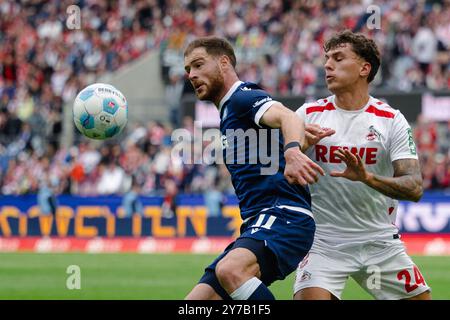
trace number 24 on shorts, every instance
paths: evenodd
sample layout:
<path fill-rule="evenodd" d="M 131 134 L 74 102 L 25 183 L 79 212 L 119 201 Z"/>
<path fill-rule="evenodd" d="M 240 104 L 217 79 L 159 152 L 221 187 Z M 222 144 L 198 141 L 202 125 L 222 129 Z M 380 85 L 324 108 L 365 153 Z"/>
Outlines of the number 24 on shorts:
<path fill-rule="evenodd" d="M 413 267 L 415 283 L 411 285 L 411 275 L 408 269 L 405 269 L 401 271 L 397 274 L 397 279 L 400 280 L 405 279 L 405 289 L 408 294 L 418 288 L 418 285 L 425 285 L 425 283 L 424 279 L 417 266 Z"/>

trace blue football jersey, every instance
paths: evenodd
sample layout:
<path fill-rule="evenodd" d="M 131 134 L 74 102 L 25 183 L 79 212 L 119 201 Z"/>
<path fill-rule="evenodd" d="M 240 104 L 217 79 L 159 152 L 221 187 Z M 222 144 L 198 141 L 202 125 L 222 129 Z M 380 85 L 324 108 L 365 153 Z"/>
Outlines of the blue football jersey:
<path fill-rule="evenodd" d="M 309 213 L 311 207 L 311 200 L 309 188 L 294 184 L 289 184 L 284 176 L 285 162 L 283 148 L 284 144 L 281 129 L 275 129 L 259 124 L 259 121 L 266 110 L 275 102 L 270 95 L 255 84 L 247 82 L 236 82 L 220 102 L 219 109 L 221 121 L 220 128 L 222 136 L 223 156 L 226 165 L 231 175 L 232 181 L 239 203 L 242 219 L 245 220 L 255 215 L 262 210 L 269 208 L 284 206 L 303 208 Z"/>

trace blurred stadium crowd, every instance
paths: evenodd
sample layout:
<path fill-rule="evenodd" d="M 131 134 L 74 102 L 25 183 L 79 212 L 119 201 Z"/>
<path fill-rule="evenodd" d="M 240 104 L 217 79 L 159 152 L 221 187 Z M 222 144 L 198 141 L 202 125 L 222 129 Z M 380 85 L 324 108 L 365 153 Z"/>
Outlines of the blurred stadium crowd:
<path fill-rule="evenodd" d="M 66 9 L 73 1 L 50 1 L 30 0 L 19 4 L 15 1 L 1 1 L 0 7 L 0 194 L 19 194 L 36 193 L 43 181 L 55 186 L 56 192 L 87 195 L 124 193 L 135 187 L 141 194 L 162 194 L 173 198 L 178 192 L 233 191 L 227 171 L 223 166 L 187 165 L 170 157 L 172 131 L 176 124 L 151 122 L 143 126 L 130 123 L 119 144 L 103 143 L 99 149 L 91 142 L 83 140 L 66 150 L 58 145 L 62 131 L 62 108 L 73 100 L 78 91 L 106 72 L 112 72 L 150 50 L 160 50 L 163 76 L 168 87 L 185 84 L 182 49 L 193 37 L 211 34 L 225 36 L 235 44 L 239 62 L 238 72 L 242 79 L 259 83 L 271 93 L 282 95 L 311 95 L 325 86 L 321 48 L 325 39 L 339 29 L 346 28 L 371 35 L 381 48 L 383 63 L 373 86 L 407 91 L 422 89 L 450 89 L 450 1 L 375 1 L 382 14 L 380 29 L 368 30 L 366 21 L 370 14 L 365 13 L 370 1 L 346 0 L 287 1 L 273 0 L 249 1 L 237 0 L 160 1 L 156 0 L 80 1 L 82 26 L 80 30 L 66 29 Z M 450 188 L 450 123 L 430 122 L 420 117 L 413 127 L 423 169 L 424 185 L 428 189 Z M 180 126 L 193 132 L 193 120 L 186 117 Z"/>

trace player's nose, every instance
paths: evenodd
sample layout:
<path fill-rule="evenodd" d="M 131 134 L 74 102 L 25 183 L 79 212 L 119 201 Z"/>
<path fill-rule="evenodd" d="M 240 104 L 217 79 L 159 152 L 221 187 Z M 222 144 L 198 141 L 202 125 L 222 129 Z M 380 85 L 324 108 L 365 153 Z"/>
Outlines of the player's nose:
<path fill-rule="evenodd" d="M 192 81 L 198 78 L 197 74 L 193 71 L 192 70 L 186 75 L 188 75 L 188 79 L 191 81 Z"/>
<path fill-rule="evenodd" d="M 333 70 L 334 66 L 333 67 L 333 62 L 331 58 L 327 58 L 329 59 L 326 59 L 324 66 L 325 70 L 329 71 Z"/>

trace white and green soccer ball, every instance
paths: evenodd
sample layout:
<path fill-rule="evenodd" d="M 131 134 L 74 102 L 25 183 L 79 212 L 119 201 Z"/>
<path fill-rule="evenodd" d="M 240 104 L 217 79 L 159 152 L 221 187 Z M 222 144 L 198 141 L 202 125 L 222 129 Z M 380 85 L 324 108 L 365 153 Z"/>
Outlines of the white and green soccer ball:
<path fill-rule="evenodd" d="M 126 127 L 128 116 L 128 107 L 126 99 L 124 95 L 112 85 L 100 83 L 96 83 L 86 87 L 77 94 L 73 107 L 73 116 L 75 125 L 80 132 L 88 138 L 102 140 L 114 137 L 120 133 Z"/>

